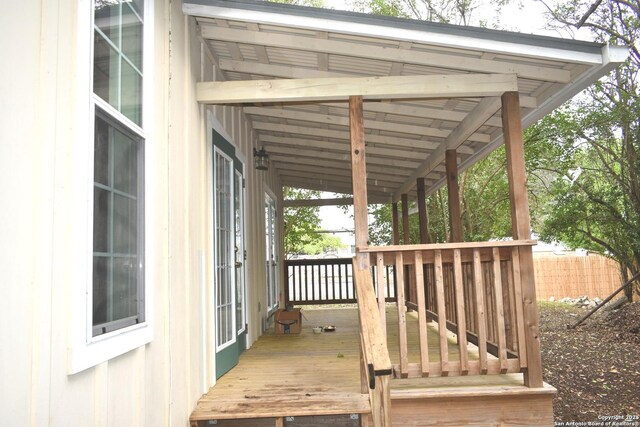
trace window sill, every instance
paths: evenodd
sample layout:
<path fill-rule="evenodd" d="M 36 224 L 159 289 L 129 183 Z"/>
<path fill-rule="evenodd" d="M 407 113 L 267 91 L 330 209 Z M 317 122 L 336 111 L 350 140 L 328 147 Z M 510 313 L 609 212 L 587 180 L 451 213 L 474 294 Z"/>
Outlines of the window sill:
<path fill-rule="evenodd" d="M 116 331 L 102 337 L 96 337 L 91 342 L 78 343 L 70 349 L 69 360 L 69 375 L 75 374 L 95 366 L 145 345 L 151 342 L 153 334 L 151 326 L 147 323 L 143 323 Z"/>

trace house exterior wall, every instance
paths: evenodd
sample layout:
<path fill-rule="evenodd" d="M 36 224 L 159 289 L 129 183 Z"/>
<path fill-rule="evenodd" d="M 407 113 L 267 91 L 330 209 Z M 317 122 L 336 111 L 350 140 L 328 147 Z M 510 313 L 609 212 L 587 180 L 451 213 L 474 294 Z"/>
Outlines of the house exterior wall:
<path fill-rule="evenodd" d="M 152 124 L 146 144 L 146 286 L 153 298 L 148 314 L 154 332 L 150 343 L 71 375 L 68 361 L 73 350 L 72 332 L 86 285 L 90 282 L 91 184 L 92 151 L 90 118 L 87 114 L 90 94 L 90 29 L 91 3 L 86 0 L 29 0 L 6 3 L 0 16 L 0 46 L 4 66 L 0 68 L 0 121 L 3 129 L 0 146 L 0 193 L 4 197 L 0 216 L 0 339 L 0 424 L 16 426 L 40 425 L 61 426 L 184 426 L 198 398 L 214 382 L 212 301 L 211 186 L 210 125 L 222 130 L 246 160 L 246 213 L 249 344 L 259 337 L 266 318 L 264 196 L 267 186 L 281 199 L 277 178 L 272 171 L 258 172 L 253 167 L 254 136 L 240 109 L 229 107 L 204 108 L 195 101 L 195 81 L 215 78 L 215 67 L 200 44 L 194 22 L 183 15 L 181 1 L 149 1 L 154 17 L 154 38 L 152 84 L 153 100 L 144 107 L 152 109 Z"/>

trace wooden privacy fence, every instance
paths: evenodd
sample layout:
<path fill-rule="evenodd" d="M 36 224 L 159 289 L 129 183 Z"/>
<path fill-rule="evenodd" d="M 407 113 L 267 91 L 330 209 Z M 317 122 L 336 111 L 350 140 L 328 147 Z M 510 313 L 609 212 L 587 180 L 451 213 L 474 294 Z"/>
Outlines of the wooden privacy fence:
<path fill-rule="evenodd" d="M 528 362 L 525 329 L 525 316 L 522 285 L 525 274 L 521 269 L 521 254 L 531 257 L 530 246 L 536 242 L 528 241 L 453 243 L 449 244 L 376 247 L 363 248 L 362 252 L 370 253 L 372 265 L 377 265 L 377 274 L 383 271 L 385 266 L 395 266 L 397 281 L 398 338 L 399 346 L 397 350 L 399 363 L 394 366 L 394 376 L 399 377 L 445 376 L 516 373 L 526 370 Z M 408 355 L 405 305 L 418 311 L 420 358 L 419 363 L 409 363 Z M 438 323 L 438 337 L 439 359 L 430 361 L 427 322 L 431 319 Z M 452 358 L 449 349 L 447 330 L 456 333 L 459 357 Z M 477 356 L 470 358 L 467 347 L 468 341 L 478 346 Z M 385 304 L 378 304 L 382 323 L 386 329 Z M 411 284 L 407 293 L 406 283 Z M 406 277 L 406 271 L 410 271 L 410 277 Z M 387 295 L 378 295 L 379 300 Z"/>
<path fill-rule="evenodd" d="M 565 297 L 575 298 L 586 294 L 589 298 L 605 298 L 617 289 L 622 283 L 619 264 L 613 260 L 599 255 L 578 256 L 566 255 L 560 256 L 546 255 L 534 257 L 534 267 L 536 283 L 536 293 L 538 299 L 548 299 L 553 296 L 558 299 Z"/>
<path fill-rule="evenodd" d="M 353 277 L 352 258 L 335 258 L 331 259 L 309 259 L 285 260 L 285 269 L 287 281 L 285 288 L 285 302 L 298 305 L 319 304 L 357 303 Z M 382 278 L 387 302 L 395 302 L 395 274 L 393 266 L 385 266 Z M 373 286 L 377 289 L 379 281 L 375 280 Z"/>

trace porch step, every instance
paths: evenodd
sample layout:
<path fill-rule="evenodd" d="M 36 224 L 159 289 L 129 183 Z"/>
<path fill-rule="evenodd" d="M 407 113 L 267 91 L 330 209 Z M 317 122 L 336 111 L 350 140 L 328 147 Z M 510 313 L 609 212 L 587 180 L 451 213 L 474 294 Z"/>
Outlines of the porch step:
<path fill-rule="evenodd" d="M 523 385 L 521 378 L 518 382 L 515 375 L 486 376 L 446 378 L 420 379 L 412 383 L 411 380 L 402 380 L 405 384 L 392 389 L 391 396 L 393 426 L 454 426 L 467 425 L 471 426 L 488 425 L 515 426 L 553 426 L 553 409 L 552 400 L 556 392 L 555 388 L 545 383 L 543 388 L 529 388 Z M 425 388 L 425 382 L 431 385 Z M 397 382 L 392 381 L 392 388 Z"/>
<path fill-rule="evenodd" d="M 191 427 L 208 427 L 212 426 L 221 427 L 361 427 L 363 415 L 359 414 L 343 414 L 339 415 L 308 416 L 296 417 L 291 416 L 276 418 L 259 418 L 239 419 L 200 421 L 191 421 Z"/>
<path fill-rule="evenodd" d="M 274 418 L 339 415 L 348 414 L 366 414 L 371 412 L 368 394 L 350 393 L 323 393 L 315 394 L 275 388 L 267 393 L 256 395 L 246 395 L 241 399 L 217 400 L 209 400 L 201 399 L 190 417 L 191 421 L 223 420 L 245 418 Z"/>

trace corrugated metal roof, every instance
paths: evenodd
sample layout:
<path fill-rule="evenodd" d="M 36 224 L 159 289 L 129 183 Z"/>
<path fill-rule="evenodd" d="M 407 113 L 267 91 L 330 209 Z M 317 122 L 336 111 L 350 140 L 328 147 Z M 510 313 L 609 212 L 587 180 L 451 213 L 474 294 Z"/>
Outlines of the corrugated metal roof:
<path fill-rule="evenodd" d="M 603 75 L 624 58 L 624 52 L 600 44 L 491 30 L 247 0 L 189 0 L 184 5 L 184 12 L 194 16 L 210 51 L 226 80 L 240 80 L 334 77 L 443 75 L 473 73 L 517 73 L 523 125 L 530 125 Z M 310 103 L 299 104 L 264 104 L 242 107 L 257 135 L 258 143 L 271 153 L 273 167 L 277 168 L 283 185 L 346 193 L 351 189 L 347 103 Z M 399 197 L 399 190 L 414 171 L 479 104 L 482 98 L 421 99 L 417 93 L 416 100 L 364 101 L 369 195 L 374 202 Z M 458 149 L 459 167 L 464 170 L 496 148 L 502 142 L 500 110 L 480 126 Z M 425 173 L 428 191 L 433 191 L 444 183 L 444 165 L 438 165 Z"/>

